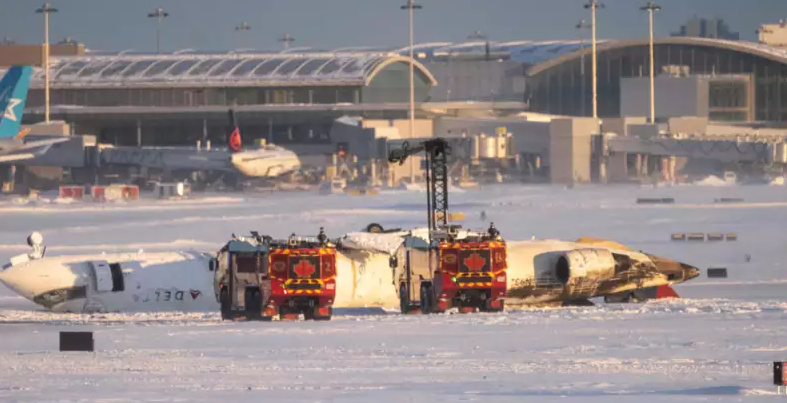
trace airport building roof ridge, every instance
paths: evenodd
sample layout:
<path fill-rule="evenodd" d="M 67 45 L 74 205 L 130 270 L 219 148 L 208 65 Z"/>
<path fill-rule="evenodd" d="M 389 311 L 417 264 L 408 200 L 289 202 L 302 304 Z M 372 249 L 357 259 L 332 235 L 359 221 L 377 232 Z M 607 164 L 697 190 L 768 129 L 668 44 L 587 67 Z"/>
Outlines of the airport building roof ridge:
<path fill-rule="evenodd" d="M 317 53 L 239 53 L 199 54 L 184 52 L 177 53 L 140 55 L 120 52 L 114 55 L 103 54 L 53 58 L 50 75 L 54 85 L 106 85 L 135 84 L 222 83 L 288 83 L 297 85 L 303 83 L 318 83 L 367 84 L 382 69 L 390 64 L 410 61 L 408 57 L 388 52 L 339 52 Z M 420 62 L 415 61 L 416 69 L 434 84 L 436 80 Z M 37 69 L 32 78 L 35 86 L 43 82 L 43 69 Z"/>
<path fill-rule="evenodd" d="M 82 56 L 52 57 L 51 76 L 53 85 L 85 87 L 145 86 L 170 85 L 264 85 L 363 85 L 368 83 L 380 69 L 392 63 L 409 62 L 409 47 L 339 47 L 329 51 L 302 47 L 276 51 L 251 49 L 235 49 L 223 52 L 207 52 L 190 49 L 182 49 L 165 54 L 141 53 L 130 50 L 115 52 L 92 51 Z M 527 65 L 526 73 L 531 76 L 568 61 L 573 60 L 590 53 L 590 40 L 582 39 L 495 41 L 435 42 L 416 44 L 416 69 L 435 85 L 436 81 L 422 62 L 446 56 L 480 56 L 489 51 L 495 59 L 504 58 Z M 655 45 L 676 45 L 705 46 L 746 53 L 787 64 L 787 49 L 746 41 L 691 37 L 655 37 Z M 598 39 L 599 51 L 604 52 L 621 48 L 647 45 L 647 38 L 630 39 Z M 40 86 L 43 81 L 43 69 L 35 69 L 32 86 Z"/>

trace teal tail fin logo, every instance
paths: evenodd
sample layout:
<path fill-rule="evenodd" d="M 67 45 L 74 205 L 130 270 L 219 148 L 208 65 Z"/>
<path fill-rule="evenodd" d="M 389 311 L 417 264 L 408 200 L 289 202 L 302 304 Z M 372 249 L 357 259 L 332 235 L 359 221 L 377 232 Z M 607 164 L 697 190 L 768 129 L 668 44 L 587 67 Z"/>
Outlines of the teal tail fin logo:
<path fill-rule="evenodd" d="M 28 93 L 33 68 L 30 66 L 13 66 L 9 68 L 0 82 L 0 124 L 0 138 L 12 138 L 18 136 L 24 109 Z"/>

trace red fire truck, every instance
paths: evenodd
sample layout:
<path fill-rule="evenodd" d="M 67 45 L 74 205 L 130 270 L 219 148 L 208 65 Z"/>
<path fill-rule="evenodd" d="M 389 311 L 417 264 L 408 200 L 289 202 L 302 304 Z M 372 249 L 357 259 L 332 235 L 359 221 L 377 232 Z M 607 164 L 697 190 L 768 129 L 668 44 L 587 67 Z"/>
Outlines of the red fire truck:
<path fill-rule="evenodd" d="M 430 139 L 412 147 L 405 141 L 400 148 L 389 151 L 389 162 L 403 164 L 408 157 L 423 152 L 424 156 L 427 203 L 427 228 L 419 234 L 411 231 L 396 257 L 392 257 L 390 265 L 399 273 L 399 294 L 402 313 L 408 313 L 420 310 L 422 313 L 443 312 L 455 306 L 462 312 L 503 310 L 507 287 L 507 266 L 506 245 L 492 222 L 486 233 L 462 230 L 460 226 L 448 225 L 448 168 L 451 149 L 446 138 Z"/>
<path fill-rule="evenodd" d="M 336 293 L 336 251 L 334 243 L 312 239 L 297 237 L 293 235 L 284 242 L 271 241 L 269 254 L 270 296 L 263 312 L 263 317 L 271 317 L 278 314 L 282 319 L 295 319 L 302 312 L 306 320 L 330 320 L 332 313 L 332 307 Z"/>
<path fill-rule="evenodd" d="M 487 233 L 462 230 L 456 226 L 432 231 L 433 245 L 429 248 L 427 241 L 416 233 L 406 237 L 402 251 L 404 256 L 404 264 L 399 276 L 399 293 L 402 312 L 440 313 L 456 307 L 462 313 L 478 311 L 493 312 L 503 310 L 507 286 L 507 268 L 506 245 L 492 224 Z"/>
<path fill-rule="evenodd" d="M 235 237 L 217 253 L 217 266 L 215 284 L 223 318 L 233 320 L 243 317 L 248 320 L 298 319 L 301 313 L 306 320 L 330 320 L 336 289 L 336 251 L 334 243 L 329 242 L 322 228 L 318 237 L 299 237 L 294 234 L 284 240 L 276 240 L 253 233 L 251 238 Z"/>

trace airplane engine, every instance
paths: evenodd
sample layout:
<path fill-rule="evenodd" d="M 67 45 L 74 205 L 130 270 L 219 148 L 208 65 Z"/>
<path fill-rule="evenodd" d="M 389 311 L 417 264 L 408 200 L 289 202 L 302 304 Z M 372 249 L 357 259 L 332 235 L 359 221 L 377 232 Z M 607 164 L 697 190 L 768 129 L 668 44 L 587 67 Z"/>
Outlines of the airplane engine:
<path fill-rule="evenodd" d="M 575 279 L 593 279 L 600 280 L 612 278 L 615 273 L 615 261 L 613 255 L 609 250 L 601 249 L 577 249 L 564 252 L 558 259 L 555 266 L 555 278 L 565 285 L 570 283 Z"/>

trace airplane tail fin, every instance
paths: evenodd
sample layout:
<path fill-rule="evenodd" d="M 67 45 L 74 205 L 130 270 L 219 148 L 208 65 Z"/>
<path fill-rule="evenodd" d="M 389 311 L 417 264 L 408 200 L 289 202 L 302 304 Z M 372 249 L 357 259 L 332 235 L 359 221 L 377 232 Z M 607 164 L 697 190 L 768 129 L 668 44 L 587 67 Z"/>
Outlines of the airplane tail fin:
<path fill-rule="evenodd" d="M 242 147 L 242 141 L 240 132 L 239 127 L 236 120 L 234 110 L 230 108 L 229 113 L 229 124 L 232 131 L 228 139 L 228 146 L 233 152 L 237 152 L 241 151 Z"/>
<path fill-rule="evenodd" d="M 668 285 L 664 285 L 656 287 L 656 294 L 655 299 L 673 298 L 680 298 L 676 291 L 672 287 Z"/>
<path fill-rule="evenodd" d="M 12 66 L 7 71 L 5 75 L 0 82 L 0 117 L 0 138 L 5 138 L 24 137 L 25 133 L 20 133 L 20 127 L 24 109 L 28 93 L 30 81 L 33 69 L 31 66 Z"/>

